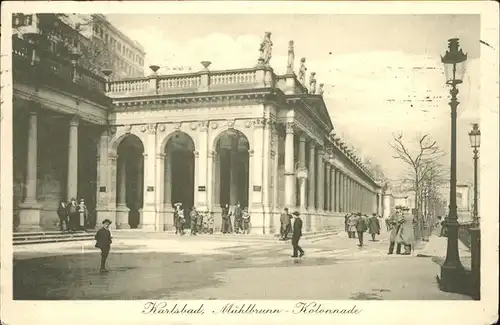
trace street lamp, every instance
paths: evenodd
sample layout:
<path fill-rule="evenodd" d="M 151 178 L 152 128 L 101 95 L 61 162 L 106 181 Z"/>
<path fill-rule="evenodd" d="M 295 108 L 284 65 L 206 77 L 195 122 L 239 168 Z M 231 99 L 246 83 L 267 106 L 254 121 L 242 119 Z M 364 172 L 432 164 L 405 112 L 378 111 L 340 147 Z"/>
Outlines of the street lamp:
<path fill-rule="evenodd" d="M 443 291 L 455 291 L 456 285 L 460 286 L 463 282 L 464 268 L 460 261 L 458 249 L 458 232 L 459 226 L 457 212 L 457 196 L 456 187 L 457 183 L 456 172 L 456 163 L 457 147 L 456 143 L 457 127 L 457 108 L 459 103 L 457 99 L 458 90 L 457 85 L 462 83 L 467 57 L 460 48 L 458 38 L 453 38 L 448 40 L 448 48 L 441 60 L 445 67 L 446 80 L 446 84 L 452 87 L 450 91 L 451 99 L 449 103 L 451 110 L 451 150 L 450 154 L 451 158 L 450 169 L 450 195 L 449 214 L 444 222 L 444 226 L 448 229 L 446 258 L 441 268 L 441 278 L 440 285 Z"/>
<path fill-rule="evenodd" d="M 477 178 L 478 174 L 477 171 L 478 149 L 480 146 L 480 141 L 481 133 L 478 124 L 474 122 L 472 130 L 469 132 L 470 144 L 473 149 L 474 171 L 474 197 L 473 206 L 474 204 L 473 211 L 473 222 L 475 227 L 479 227 L 478 205 L 478 201 L 477 194 L 478 196 Z"/>

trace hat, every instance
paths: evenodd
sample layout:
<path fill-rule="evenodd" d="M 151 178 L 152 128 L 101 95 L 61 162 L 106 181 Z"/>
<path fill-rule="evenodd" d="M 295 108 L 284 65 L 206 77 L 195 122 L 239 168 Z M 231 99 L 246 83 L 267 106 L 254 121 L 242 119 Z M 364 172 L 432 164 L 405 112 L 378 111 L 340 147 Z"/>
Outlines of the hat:
<path fill-rule="evenodd" d="M 376 215 L 375 211 L 374 213 L 372 213 L 373 216 L 377 216 Z"/>
<path fill-rule="evenodd" d="M 411 209 L 408 207 L 402 207 L 402 210 L 404 211 L 408 211 Z"/>
<path fill-rule="evenodd" d="M 298 211 L 294 211 L 292 214 L 296 216 L 300 216 L 300 213 Z"/>
<path fill-rule="evenodd" d="M 106 224 L 111 224 L 112 222 L 112 221 L 108 219 L 104 219 L 102 223 L 103 224 L 108 223 Z"/>

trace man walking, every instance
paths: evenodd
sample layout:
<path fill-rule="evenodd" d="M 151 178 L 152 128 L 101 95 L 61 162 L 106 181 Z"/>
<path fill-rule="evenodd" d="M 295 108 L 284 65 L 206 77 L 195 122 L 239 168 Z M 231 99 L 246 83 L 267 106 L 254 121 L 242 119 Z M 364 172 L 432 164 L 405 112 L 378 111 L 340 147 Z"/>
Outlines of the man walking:
<path fill-rule="evenodd" d="M 356 222 L 356 229 L 358 236 L 359 243 L 358 245 L 359 247 L 363 247 L 363 235 L 365 231 L 366 233 L 367 228 L 367 224 L 365 219 L 363 215 L 362 214 L 358 212 L 358 214 Z"/>
<path fill-rule="evenodd" d="M 368 226 L 369 232 L 371 236 L 371 241 L 375 241 L 375 237 L 376 235 L 380 235 L 380 225 L 379 220 L 376 214 L 377 213 L 373 213 L 371 217 L 368 220 Z"/>
<path fill-rule="evenodd" d="M 69 230 L 68 215 L 68 208 L 67 203 L 61 200 L 57 210 L 57 212 L 60 222 L 60 231 L 62 231 L 64 230 L 64 226 L 65 224 L 66 230 Z"/>
<path fill-rule="evenodd" d="M 70 202 L 68 207 L 69 221 L 69 225 L 68 229 L 72 231 L 76 230 L 79 218 L 78 206 L 75 198 L 72 198 Z"/>
<path fill-rule="evenodd" d="M 109 271 L 105 268 L 105 264 L 110 250 L 110 246 L 112 242 L 111 234 L 109 228 L 111 222 L 109 219 L 105 219 L 102 223 L 103 224 L 102 228 L 98 230 L 95 236 L 96 243 L 95 247 L 101 249 L 101 256 L 100 273 L 106 273 Z"/>
<path fill-rule="evenodd" d="M 281 228 L 280 229 L 281 236 L 280 240 L 287 240 L 288 233 L 289 231 L 290 221 L 290 217 L 288 208 L 284 208 L 284 209 L 280 217 Z"/>
<path fill-rule="evenodd" d="M 396 240 L 400 225 L 401 225 L 401 221 L 400 212 L 397 210 L 395 214 L 394 214 L 388 218 L 389 230 L 390 231 L 389 236 L 390 245 L 389 248 L 388 255 L 392 255 L 394 251 L 394 247 L 396 244 Z M 401 245 L 402 244 L 398 243 L 396 249 L 396 254 L 401 254 Z"/>
<path fill-rule="evenodd" d="M 294 214 L 293 215 L 292 237 L 291 241 L 293 249 L 293 255 L 290 257 L 301 257 L 305 254 L 304 253 L 303 249 L 299 246 L 299 241 L 302 235 L 302 220 L 300 217 L 300 213 L 296 211 L 292 213 Z M 296 254 L 300 253 L 300 255 Z"/>

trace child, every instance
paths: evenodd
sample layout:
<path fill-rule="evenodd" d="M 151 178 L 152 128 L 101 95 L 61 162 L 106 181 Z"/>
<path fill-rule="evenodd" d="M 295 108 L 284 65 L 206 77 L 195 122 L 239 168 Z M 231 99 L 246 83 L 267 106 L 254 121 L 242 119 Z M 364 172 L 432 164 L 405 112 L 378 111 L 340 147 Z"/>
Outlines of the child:
<path fill-rule="evenodd" d="M 242 216 L 242 222 L 243 234 L 249 234 L 250 228 L 250 216 L 246 207 L 243 211 Z"/>

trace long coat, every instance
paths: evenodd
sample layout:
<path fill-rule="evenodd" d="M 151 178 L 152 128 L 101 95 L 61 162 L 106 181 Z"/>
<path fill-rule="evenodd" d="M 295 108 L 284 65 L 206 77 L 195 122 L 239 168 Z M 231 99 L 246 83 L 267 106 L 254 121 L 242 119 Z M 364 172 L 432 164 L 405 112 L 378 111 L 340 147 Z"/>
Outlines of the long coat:
<path fill-rule="evenodd" d="M 368 220 L 368 230 L 370 234 L 379 234 L 380 232 L 380 226 L 379 219 L 375 216 L 371 216 Z"/>
<path fill-rule="evenodd" d="M 347 223 L 348 227 L 348 231 L 352 232 L 356 232 L 357 230 L 356 226 L 357 224 L 357 216 L 353 214 L 349 216 Z"/>
<path fill-rule="evenodd" d="M 390 228 L 389 233 L 389 238 L 390 242 L 395 242 L 397 237 L 398 231 L 400 227 L 400 222 L 402 221 L 401 217 L 400 217 L 396 215 L 393 215 L 388 218 L 388 223 Z"/>
<path fill-rule="evenodd" d="M 402 244 L 409 245 L 413 245 L 415 242 L 415 238 L 413 224 L 413 216 L 410 214 L 406 214 L 403 218 L 404 221 L 399 229 L 396 240 L 397 243 Z"/>

